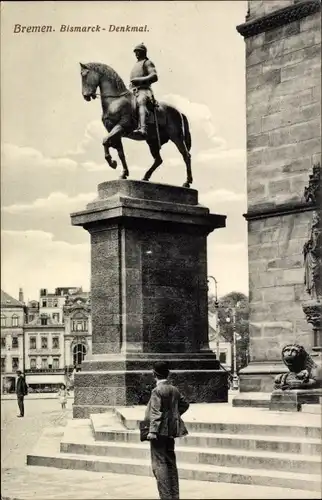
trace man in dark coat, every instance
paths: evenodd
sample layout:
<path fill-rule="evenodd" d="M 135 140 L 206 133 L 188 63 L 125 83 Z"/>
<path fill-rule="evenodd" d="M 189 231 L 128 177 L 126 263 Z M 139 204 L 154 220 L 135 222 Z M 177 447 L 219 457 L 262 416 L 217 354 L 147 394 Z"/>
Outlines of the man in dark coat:
<path fill-rule="evenodd" d="M 17 374 L 18 376 L 16 386 L 16 390 L 18 405 L 20 411 L 20 415 L 16 415 L 19 417 L 24 417 L 24 398 L 28 393 L 28 387 L 26 383 L 25 379 L 21 371 L 19 370 L 18 369 Z"/>
<path fill-rule="evenodd" d="M 175 438 L 189 434 L 180 416 L 189 409 L 189 404 L 179 390 L 168 382 L 169 371 L 168 364 L 164 362 L 159 362 L 154 365 L 154 374 L 156 381 L 156 387 L 152 390 L 151 397 L 146 410 L 145 419 L 149 421 L 149 433 L 147 438 L 150 442 L 152 467 L 153 473 L 156 479 L 160 498 L 161 500 L 168 499 L 175 500 L 179 499 L 179 488 L 178 473 L 174 448 L 175 448 Z"/>

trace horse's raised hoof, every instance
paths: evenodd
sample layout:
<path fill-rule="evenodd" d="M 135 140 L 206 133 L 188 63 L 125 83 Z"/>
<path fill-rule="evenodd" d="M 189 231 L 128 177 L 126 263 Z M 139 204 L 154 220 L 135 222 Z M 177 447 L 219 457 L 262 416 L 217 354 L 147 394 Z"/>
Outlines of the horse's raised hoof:
<path fill-rule="evenodd" d="M 190 188 L 190 183 L 189 182 L 185 182 L 183 185 L 183 187 L 188 188 Z"/>
<path fill-rule="evenodd" d="M 105 156 L 105 159 L 111 168 L 116 169 L 117 167 L 117 161 L 115 160 L 111 160 L 111 157 L 109 156 Z"/>

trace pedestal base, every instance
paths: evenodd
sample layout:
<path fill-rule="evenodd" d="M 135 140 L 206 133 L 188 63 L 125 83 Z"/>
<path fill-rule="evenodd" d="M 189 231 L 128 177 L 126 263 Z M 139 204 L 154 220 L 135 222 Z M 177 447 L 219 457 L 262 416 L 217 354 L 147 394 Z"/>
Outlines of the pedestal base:
<path fill-rule="evenodd" d="M 252 362 L 240 371 L 239 374 L 240 392 L 266 392 L 270 393 L 273 389 L 275 376 L 279 374 L 289 372 L 282 361 L 280 362 Z"/>
<path fill-rule="evenodd" d="M 143 405 L 147 404 L 152 390 L 155 386 L 155 381 L 151 369 L 154 362 L 149 359 L 92 359 L 82 364 L 82 371 L 75 374 L 73 418 L 89 418 L 90 413 L 100 413 L 105 411 L 111 406 L 124 406 Z M 169 354 L 168 359 L 171 371 L 169 381 L 179 388 L 190 403 L 215 402 L 228 402 L 228 373 L 217 368 L 218 364 L 213 355 L 205 355 L 204 357 L 188 356 L 169 359 Z M 163 359 L 160 355 L 158 360 Z"/>
<path fill-rule="evenodd" d="M 270 402 L 269 409 L 273 411 L 300 411 L 303 404 L 319 404 L 320 400 L 322 396 L 322 389 L 318 389 L 302 390 L 292 390 L 286 391 L 278 390 L 274 390 L 271 396 Z"/>

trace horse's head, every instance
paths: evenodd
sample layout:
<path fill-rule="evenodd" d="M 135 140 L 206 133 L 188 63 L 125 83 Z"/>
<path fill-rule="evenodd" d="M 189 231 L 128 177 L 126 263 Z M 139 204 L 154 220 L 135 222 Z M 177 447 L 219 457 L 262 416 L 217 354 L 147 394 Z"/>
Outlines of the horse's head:
<path fill-rule="evenodd" d="M 82 94 L 85 100 L 89 101 L 96 98 L 96 90 L 99 84 L 100 77 L 99 73 L 92 68 L 87 64 L 80 63 L 81 68 L 82 86 Z"/>

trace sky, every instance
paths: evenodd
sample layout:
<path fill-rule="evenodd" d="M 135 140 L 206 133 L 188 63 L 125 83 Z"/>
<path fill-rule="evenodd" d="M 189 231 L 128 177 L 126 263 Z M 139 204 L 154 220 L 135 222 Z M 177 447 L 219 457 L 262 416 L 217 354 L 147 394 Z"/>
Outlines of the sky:
<path fill-rule="evenodd" d="M 102 124 L 100 100 L 85 102 L 81 94 L 80 62 L 103 62 L 115 69 L 128 87 L 130 71 L 135 62 L 133 47 L 143 41 L 148 48 L 148 55 L 155 65 L 160 79 L 153 87 L 156 99 L 171 103 L 188 116 L 192 137 L 192 156 L 193 188 L 198 190 L 200 204 L 207 206 L 211 212 L 227 215 L 226 228 L 216 230 L 208 236 L 208 273 L 217 279 L 219 297 L 234 290 L 248 294 L 247 243 L 247 225 L 243 216 L 246 211 L 246 153 L 245 66 L 244 41 L 235 28 L 245 21 L 247 1 L 68 2 L 29 2 L 1 2 L 1 226 L 1 288 L 16 298 L 19 288 L 23 287 L 25 300 L 38 299 L 40 287 L 52 290 L 59 286 L 81 286 L 88 291 L 90 286 L 90 242 L 87 230 L 71 226 L 70 213 L 84 209 L 96 196 L 98 183 L 119 178 L 121 169 L 113 170 L 105 163 L 102 142 L 106 134 Z M 168 143 L 162 149 L 163 165 L 152 175 L 151 182 L 181 185 L 185 180 L 185 166 L 174 145 Z M 124 139 L 123 143 L 132 179 L 141 180 L 152 162 L 146 143 Z M 100 32 L 75 33 L 59 31 L 62 24 L 73 26 L 101 26 Z M 14 33 L 18 26 L 51 26 L 56 31 L 44 32 Z M 143 33 L 109 31 L 110 26 L 147 26 L 148 31 Z M 210 280 L 210 292 L 214 294 L 214 282 Z"/>

